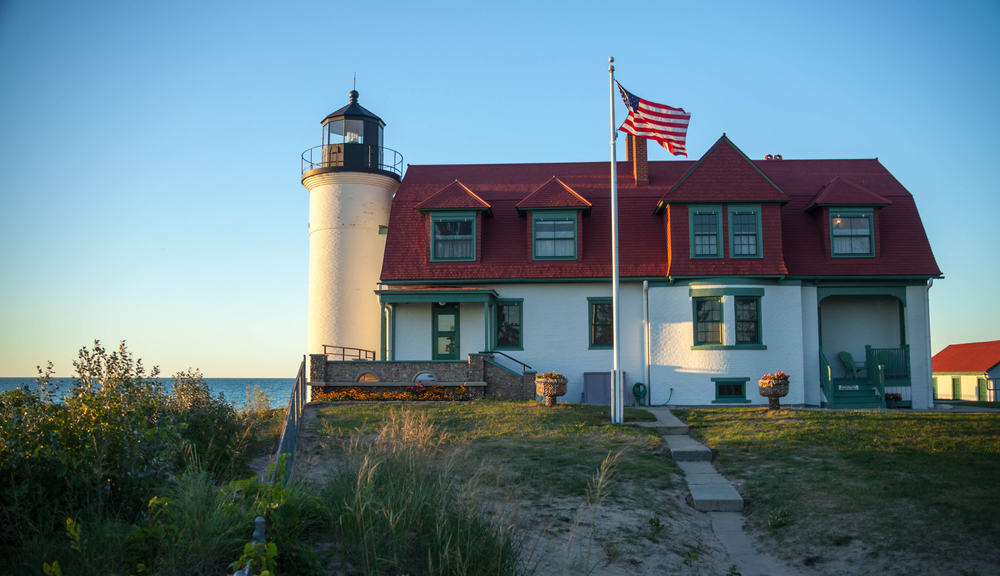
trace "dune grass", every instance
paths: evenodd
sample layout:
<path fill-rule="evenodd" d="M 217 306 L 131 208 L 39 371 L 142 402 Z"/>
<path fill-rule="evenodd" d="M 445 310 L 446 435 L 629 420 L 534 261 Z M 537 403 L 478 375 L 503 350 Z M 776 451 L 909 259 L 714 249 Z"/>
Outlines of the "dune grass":
<path fill-rule="evenodd" d="M 692 426 L 692 433 L 718 452 L 717 465 L 725 475 L 742 483 L 750 504 L 749 522 L 783 544 L 787 553 L 829 557 L 851 542 L 863 542 L 867 555 L 885 564 L 889 573 L 899 573 L 900 562 L 956 556 L 982 560 L 983 566 L 1000 565 L 1000 553 L 994 543 L 1000 538 L 1000 498 L 996 493 L 1000 472 L 1000 414 L 949 414 L 900 411 L 848 411 L 729 409 L 674 409 L 674 413 Z"/>

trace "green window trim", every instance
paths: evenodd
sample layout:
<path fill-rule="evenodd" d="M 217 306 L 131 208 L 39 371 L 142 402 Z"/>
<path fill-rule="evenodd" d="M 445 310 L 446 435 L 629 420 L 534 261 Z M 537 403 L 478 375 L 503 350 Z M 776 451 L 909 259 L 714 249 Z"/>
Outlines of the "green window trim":
<path fill-rule="evenodd" d="M 688 207 L 689 223 L 690 257 L 699 259 L 706 258 L 723 258 L 722 229 L 722 211 L 720 205 L 691 205 Z M 709 215 L 714 217 L 714 233 L 712 229 L 712 223 L 708 220 Z"/>
<path fill-rule="evenodd" d="M 477 217 L 475 212 L 440 212 L 431 214 L 430 239 L 430 262 L 475 261 L 477 252 L 476 239 Z M 439 255 L 439 251 L 444 252 L 445 243 L 449 243 L 447 249 L 460 254 L 456 256 Z M 437 224 L 457 223 L 458 226 L 443 227 L 440 231 Z M 462 230 L 461 223 L 470 223 L 468 232 Z M 459 245 L 459 241 L 470 243 L 464 247 Z M 438 234 L 445 231 L 455 233 L 443 234 Z M 451 235 L 455 237 L 444 240 Z"/>
<path fill-rule="evenodd" d="M 720 346 L 724 344 L 724 319 L 723 300 L 721 296 L 711 296 L 692 299 L 693 316 L 693 334 L 695 347 L 710 346 Z"/>
<path fill-rule="evenodd" d="M 578 229 L 578 211 L 532 211 L 532 252 L 534 260 L 577 260 Z M 568 223 L 572 223 L 572 237 L 571 254 L 556 254 L 567 251 L 559 246 L 570 246 L 569 228 Z M 548 246 L 551 242 L 551 255 Z M 539 237 L 540 233 L 544 237 Z"/>
<path fill-rule="evenodd" d="M 829 208 L 830 241 L 830 253 L 833 258 L 842 258 L 875 257 L 875 224 L 873 212 L 873 208 Z M 867 242 L 867 250 L 864 249 Z M 838 239 L 843 241 L 838 243 Z"/>
<path fill-rule="evenodd" d="M 716 397 L 712 403 L 726 404 L 743 403 L 749 403 L 752 401 L 746 398 L 746 388 L 749 378 L 733 377 L 724 377 L 722 378 L 712 378 L 715 388 Z"/>
<path fill-rule="evenodd" d="M 761 207 L 757 205 L 729 205 L 728 210 L 729 244 L 729 257 L 734 258 L 763 258 L 762 241 Z"/>
<path fill-rule="evenodd" d="M 523 350 L 523 299 L 497 299 L 495 325 L 496 323 L 495 349 L 502 350 Z M 505 308 L 508 314 L 516 314 L 516 321 L 505 315 Z M 502 337 L 506 337 L 511 343 L 502 344 Z M 512 336 L 516 333 L 516 343 L 513 343 Z M 516 329 L 512 326 L 516 324 Z"/>
<path fill-rule="evenodd" d="M 613 299 L 608 297 L 589 297 L 588 302 L 588 343 L 590 349 L 609 349 L 613 348 Z M 598 314 L 598 307 L 605 308 L 602 313 Z"/>

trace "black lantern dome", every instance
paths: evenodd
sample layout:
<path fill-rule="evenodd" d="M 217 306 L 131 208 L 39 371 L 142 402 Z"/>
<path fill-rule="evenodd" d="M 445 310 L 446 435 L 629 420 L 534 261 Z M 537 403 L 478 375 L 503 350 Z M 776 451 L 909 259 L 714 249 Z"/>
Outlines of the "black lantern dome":
<path fill-rule="evenodd" d="M 359 104 L 357 91 L 353 90 L 349 93 L 350 103 L 325 117 L 322 122 L 322 145 L 310 149 L 303 153 L 303 178 L 307 173 L 344 171 L 377 173 L 391 176 L 399 180 L 402 173 L 402 156 L 397 152 L 383 146 L 383 130 L 386 122 Z M 315 156 L 319 156 L 318 163 Z"/>

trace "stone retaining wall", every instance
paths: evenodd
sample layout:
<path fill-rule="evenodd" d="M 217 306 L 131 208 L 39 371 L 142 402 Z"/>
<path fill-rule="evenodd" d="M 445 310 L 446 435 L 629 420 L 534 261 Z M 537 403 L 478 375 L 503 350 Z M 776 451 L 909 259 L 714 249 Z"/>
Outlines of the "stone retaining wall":
<path fill-rule="evenodd" d="M 474 387 L 474 391 L 489 397 L 527 399 L 534 397 L 534 371 L 521 374 L 508 370 L 495 363 L 493 354 L 471 354 L 466 361 L 328 361 L 324 354 L 310 355 L 307 382 L 315 391 L 326 386 L 342 387 L 347 385 L 377 390 L 383 389 L 397 391 L 403 383 L 416 383 L 416 377 L 422 373 L 433 375 L 433 379 L 422 380 L 428 386 L 433 381 L 450 386 L 468 383 Z M 374 375 L 376 381 L 364 382 L 358 381 L 366 374 Z M 485 382 L 485 389 L 480 385 Z"/>

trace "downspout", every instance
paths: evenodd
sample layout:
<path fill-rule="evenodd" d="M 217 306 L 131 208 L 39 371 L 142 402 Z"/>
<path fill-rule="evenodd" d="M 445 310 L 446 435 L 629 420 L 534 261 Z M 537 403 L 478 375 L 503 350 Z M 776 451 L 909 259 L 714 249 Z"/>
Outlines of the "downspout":
<path fill-rule="evenodd" d="M 644 366 L 645 380 L 647 387 L 647 406 L 652 406 L 651 372 L 650 362 L 651 356 L 650 332 L 649 311 L 648 303 L 649 291 L 649 285 L 648 280 L 643 280 L 643 318 L 644 340 Z"/>

